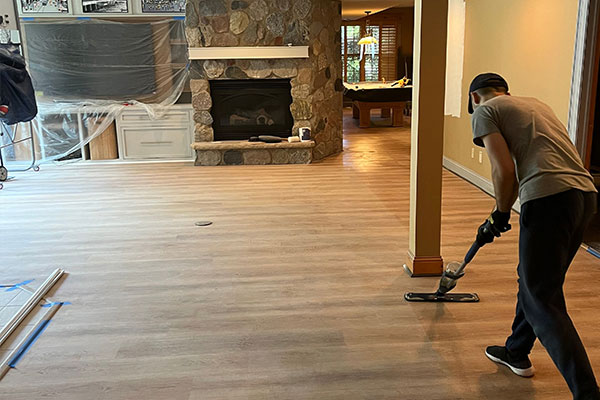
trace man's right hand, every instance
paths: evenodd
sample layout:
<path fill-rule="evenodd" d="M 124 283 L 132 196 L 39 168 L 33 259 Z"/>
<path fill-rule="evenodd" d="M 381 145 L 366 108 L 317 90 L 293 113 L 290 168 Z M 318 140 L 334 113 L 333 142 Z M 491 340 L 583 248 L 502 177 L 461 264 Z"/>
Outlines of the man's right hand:
<path fill-rule="evenodd" d="M 511 226 L 508 222 L 510 218 L 510 212 L 502 212 L 495 210 L 478 229 L 476 240 L 479 245 L 482 246 L 488 243 L 492 243 L 495 237 L 500 237 L 502 233 L 504 233 L 510 230 Z"/>

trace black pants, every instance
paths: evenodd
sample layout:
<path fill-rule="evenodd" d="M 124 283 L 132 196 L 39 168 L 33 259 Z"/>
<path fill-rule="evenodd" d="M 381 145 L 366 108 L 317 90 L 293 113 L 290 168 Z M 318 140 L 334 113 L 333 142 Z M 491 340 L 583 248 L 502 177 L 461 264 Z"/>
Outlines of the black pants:
<path fill-rule="evenodd" d="M 545 348 L 567 382 L 575 400 L 600 400 L 600 393 L 587 354 L 576 330 L 567 312 L 563 290 L 565 275 L 571 262 L 580 246 L 584 232 L 596 210 L 596 193 L 587 193 L 575 189 L 550 196 L 529 201 L 522 205 L 520 218 L 519 263 L 518 269 L 519 283 L 516 312 L 511 335 L 505 343 L 512 356 L 528 355 L 537 337 Z"/>

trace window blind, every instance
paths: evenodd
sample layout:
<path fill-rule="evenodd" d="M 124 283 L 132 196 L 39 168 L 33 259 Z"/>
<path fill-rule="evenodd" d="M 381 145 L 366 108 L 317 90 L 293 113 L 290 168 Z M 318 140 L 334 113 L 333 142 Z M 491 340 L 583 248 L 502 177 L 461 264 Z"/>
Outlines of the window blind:
<path fill-rule="evenodd" d="M 402 77 L 397 77 L 397 68 L 396 70 L 397 57 L 396 53 L 397 47 L 396 41 L 397 33 L 396 25 L 386 24 L 381 24 L 380 43 L 381 52 L 380 59 L 380 80 L 384 79 L 388 81 L 396 80 Z"/>

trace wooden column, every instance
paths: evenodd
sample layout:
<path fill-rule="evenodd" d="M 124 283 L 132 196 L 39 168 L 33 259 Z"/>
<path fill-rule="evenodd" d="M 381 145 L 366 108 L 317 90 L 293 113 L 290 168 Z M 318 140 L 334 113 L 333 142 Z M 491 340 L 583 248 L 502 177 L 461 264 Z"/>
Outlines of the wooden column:
<path fill-rule="evenodd" d="M 410 229 L 408 259 L 407 266 L 411 276 L 423 276 L 440 275 L 443 268 L 440 245 L 441 229 L 442 160 L 443 152 L 444 105 L 448 4 L 448 0 L 415 0 L 414 53 L 411 144 L 410 215 Z"/>

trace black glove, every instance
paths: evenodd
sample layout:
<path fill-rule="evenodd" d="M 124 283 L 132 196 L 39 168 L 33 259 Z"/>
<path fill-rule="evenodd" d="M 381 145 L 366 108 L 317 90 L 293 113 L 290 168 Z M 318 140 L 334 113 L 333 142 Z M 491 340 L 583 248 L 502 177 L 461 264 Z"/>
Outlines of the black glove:
<path fill-rule="evenodd" d="M 500 237 L 502 233 L 505 233 L 511 229 L 511 225 L 508 223 L 510 218 L 510 212 L 502 212 L 495 210 L 478 229 L 476 241 L 481 246 L 482 246 L 488 243 L 492 243 L 495 237 Z"/>

